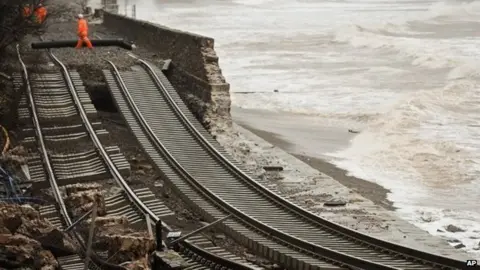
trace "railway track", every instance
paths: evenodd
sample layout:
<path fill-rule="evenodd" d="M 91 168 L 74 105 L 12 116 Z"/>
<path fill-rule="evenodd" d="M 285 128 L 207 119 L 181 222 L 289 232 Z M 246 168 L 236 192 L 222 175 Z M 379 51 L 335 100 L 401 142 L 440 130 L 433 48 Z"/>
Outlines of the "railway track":
<path fill-rule="evenodd" d="M 111 61 L 111 69 L 103 71 L 119 111 L 123 114 L 127 124 L 153 162 L 177 193 L 208 220 L 218 219 L 227 214 L 233 214 L 236 218 L 223 222 L 223 229 L 236 240 L 258 253 L 288 269 L 337 269 L 341 268 L 366 269 L 464 269 L 465 262 L 413 249 L 378 239 L 369 236 L 328 221 L 289 202 L 261 185 L 245 173 L 240 164 L 231 158 L 193 116 L 168 80 L 158 68 L 140 59 L 139 64 L 128 71 L 119 71 Z"/>
<path fill-rule="evenodd" d="M 40 73 L 30 73 L 22 60 L 22 56 L 17 45 L 18 58 L 23 68 L 23 74 L 14 76 L 17 90 L 24 85 L 27 93 L 20 103 L 19 118 L 25 122 L 32 121 L 33 125 L 24 129 L 27 138 L 23 142 L 40 147 L 40 155 L 29 158 L 30 173 L 36 189 L 50 187 L 57 205 L 45 205 L 40 208 L 41 216 L 48 219 L 56 226 L 62 228 L 72 225 L 72 214 L 66 207 L 60 187 L 71 188 L 74 183 L 102 181 L 112 179 L 118 184 L 122 191 L 112 195 L 105 200 L 107 216 L 125 216 L 132 225 L 144 223 L 147 214 L 154 225 L 162 216 L 174 215 L 161 201 L 157 200 L 150 189 L 144 187 L 131 188 L 123 177 L 130 173 L 130 166 L 118 148 L 114 146 L 105 146 L 101 139 L 107 132 L 101 128 L 96 116 L 96 112 L 82 84 L 79 74 L 66 68 L 64 64 L 49 51 L 49 56 L 55 64 L 50 63 L 48 70 Z M 245 263 L 225 250 L 219 249 L 201 235 L 190 240 L 179 242 L 181 254 L 191 269 L 260 269 L 253 265 Z M 65 257 L 57 258 L 63 269 L 83 269 L 85 263 L 77 254 Z M 90 262 L 89 269 L 125 269 L 101 260 L 101 256 L 94 256 L 97 264 Z M 73 153 L 66 150 L 73 144 L 81 145 L 82 151 Z M 173 231 L 168 225 L 162 222 L 163 228 L 168 232 Z M 85 246 L 80 236 L 76 235 L 79 242 Z M 60 149 L 59 153 L 51 150 Z"/>

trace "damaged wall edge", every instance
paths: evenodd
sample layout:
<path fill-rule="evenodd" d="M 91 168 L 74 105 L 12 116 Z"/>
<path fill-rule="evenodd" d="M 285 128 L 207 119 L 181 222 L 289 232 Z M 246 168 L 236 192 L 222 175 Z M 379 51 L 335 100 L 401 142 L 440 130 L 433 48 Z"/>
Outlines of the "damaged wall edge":
<path fill-rule="evenodd" d="M 103 25 L 116 32 L 121 33 L 136 44 L 149 50 L 163 59 L 172 59 L 165 74 L 190 109 L 207 129 L 211 131 L 222 129 L 224 125 L 231 126 L 232 121 L 230 113 L 231 102 L 230 95 L 230 85 L 225 81 L 218 63 L 218 58 L 214 50 L 214 39 L 207 37 L 169 28 L 161 25 L 122 16 L 105 12 Z"/>

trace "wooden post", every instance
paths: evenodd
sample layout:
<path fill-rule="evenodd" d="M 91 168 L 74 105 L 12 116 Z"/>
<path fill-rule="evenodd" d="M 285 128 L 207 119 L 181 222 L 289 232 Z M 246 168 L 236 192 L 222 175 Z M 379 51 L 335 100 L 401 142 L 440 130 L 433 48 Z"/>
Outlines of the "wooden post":
<path fill-rule="evenodd" d="M 97 205 L 98 204 L 94 203 L 92 215 L 91 219 L 91 223 L 89 232 L 89 236 L 87 246 L 86 256 L 85 261 L 84 270 L 88 270 L 88 264 L 90 259 L 92 242 L 93 242 L 93 238 L 95 226 L 95 222 L 97 214 Z"/>
<path fill-rule="evenodd" d="M 154 238 L 152 229 L 150 216 L 147 214 L 146 214 L 147 228 L 149 234 L 152 239 Z"/>

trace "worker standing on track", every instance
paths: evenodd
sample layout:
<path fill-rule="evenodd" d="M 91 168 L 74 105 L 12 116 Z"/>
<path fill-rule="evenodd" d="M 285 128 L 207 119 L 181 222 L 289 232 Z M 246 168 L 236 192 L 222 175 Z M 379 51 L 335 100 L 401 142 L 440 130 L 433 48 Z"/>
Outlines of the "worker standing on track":
<path fill-rule="evenodd" d="M 35 22 L 39 23 L 37 24 L 42 24 L 45 20 L 47 14 L 47 10 L 43 5 L 41 2 L 35 10 Z"/>
<path fill-rule="evenodd" d="M 80 49 L 78 48 L 82 48 L 83 44 L 85 43 L 88 48 L 93 49 L 92 43 L 91 42 L 88 38 L 88 26 L 87 22 L 82 13 L 77 15 L 78 21 L 78 25 L 77 34 L 79 38 L 79 39 L 75 48 Z"/>

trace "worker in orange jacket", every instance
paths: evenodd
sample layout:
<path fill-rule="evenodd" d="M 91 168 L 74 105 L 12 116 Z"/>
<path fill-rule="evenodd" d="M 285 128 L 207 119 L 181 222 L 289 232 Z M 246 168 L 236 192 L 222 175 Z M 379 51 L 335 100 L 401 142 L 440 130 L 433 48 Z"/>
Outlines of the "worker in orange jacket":
<path fill-rule="evenodd" d="M 47 14 L 47 10 L 43 5 L 41 2 L 35 10 L 36 23 L 41 24 L 43 23 L 45 19 Z"/>
<path fill-rule="evenodd" d="M 29 17 L 31 14 L 31 9 L 29 5 L 27 4 L 25 4 L 23 8 L 23 16 L 25 17 Z"/>
<path fill-rule="evenodd" d="M 78 17 L 78 25 L 77 34 L 79 38 L 79 39 L 75 48 L 80 48 L 83 46 L 84 42 L 88 48 L 93 49 L 92 43 L 91 42 L 88 38 L 88 26 L 87 22 L 82 14 L 78 14 L 77 19 Z"/>

